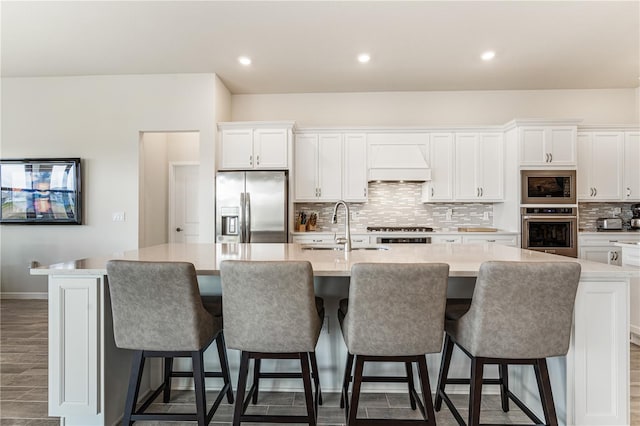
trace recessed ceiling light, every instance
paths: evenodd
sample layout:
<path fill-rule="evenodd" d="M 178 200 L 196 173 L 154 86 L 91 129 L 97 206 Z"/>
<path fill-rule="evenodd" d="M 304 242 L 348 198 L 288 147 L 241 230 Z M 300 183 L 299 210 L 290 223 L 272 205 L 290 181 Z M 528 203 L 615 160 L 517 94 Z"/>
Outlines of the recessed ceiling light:
<path fill-rule="evenodd" d="M 370 61 L 370 55 L 366 53 L 361 53 L 363 54 L 359 54 L 357 58 L 360 63 L 366 63 Z"/>
<path fill-rule="evenodd" d="M 239 63 L 246 66 L 250 65 L 252 62 L 250 58 L 245 56 L 242 56 L 238 58 Z"/>
<path fill-rule="evenodd" d="M 492 60 L 495 56 L 495 52 L 493 51 L 486 51 L 481 55 L 482 60 L 487 61 Z"/>

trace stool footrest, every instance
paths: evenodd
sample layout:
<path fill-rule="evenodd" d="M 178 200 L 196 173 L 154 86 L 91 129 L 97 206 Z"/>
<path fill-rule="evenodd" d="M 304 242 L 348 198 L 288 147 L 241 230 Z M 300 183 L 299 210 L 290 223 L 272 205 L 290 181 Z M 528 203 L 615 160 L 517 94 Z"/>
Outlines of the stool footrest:
<path fill-rule="evenodd" d="M 469 385 L 470 383 L 470 379 L 458 378 L 448 378 L 445 383 L 448 384 L 465 384 Z M 482 385 L 501 385 L 502 383 L 500 379 L 483 379 L 482 383 L 484 384 Z"/>
<path fill-rule="evenodd" d="M 242 415 L 240 419 L 242 423 L 243 422 L 249 422 L 272 423 L 308 423 L 310 419 L 306 416 L 284 416 L 262 415 Z"/>
<path fill-rule="evenodd" d="M 409 379 L 405 376 L 362 376 L 362 382 L 370 382 L 391 383 L 407 383 Z"/>

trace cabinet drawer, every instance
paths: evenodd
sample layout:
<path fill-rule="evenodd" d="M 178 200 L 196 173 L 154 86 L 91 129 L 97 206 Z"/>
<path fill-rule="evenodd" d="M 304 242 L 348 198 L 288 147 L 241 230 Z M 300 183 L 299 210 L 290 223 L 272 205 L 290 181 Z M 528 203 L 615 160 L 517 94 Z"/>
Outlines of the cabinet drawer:
<path fill-rule="evenodd" d="M 326 233 L 328 234 L 305 235 L 294 235 L 292 238 L 292 242 L 295 243 L 308 245 L 319 244 L 331 244 L 335 243 L 335 235 L 332 233 Z"/>
<path fill-rule="evenodd" d="M 517 236 L 515 235 L 510 236 L 500 235 L 493 236 L 481 235 L 473 236 L 463 236 L 462 241 L 464 244 L 471 243 L 492 243 L 510 246 L 517 246 Z"/>
<path fill-rule="evenodd" d="M 431 238 L 431 242 L 435 244 L 444 243 L 454 243 L 458 244 L 462 243 L 462 236 L 456 235 L 439 235 L 437 236 L 432 236 Z"/>

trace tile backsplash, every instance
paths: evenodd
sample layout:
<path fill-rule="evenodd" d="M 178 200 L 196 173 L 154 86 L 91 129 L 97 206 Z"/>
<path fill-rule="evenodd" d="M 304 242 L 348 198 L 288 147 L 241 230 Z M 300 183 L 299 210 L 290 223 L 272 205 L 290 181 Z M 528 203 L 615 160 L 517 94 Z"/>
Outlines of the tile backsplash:
<path fill-rule="evenodd" d="M 489 203 L 421 203 L 422 184 L 418 182 L 370 182 L 368 188 L 368 203 L 348 203 L 352 215 L 351 224 L 352 232 L 365 232 L 367 226 L 428 226 L 437 229 L 447 228 L 452 231 L 459 226 L 493 226 L 493 205 Z M 294 203 L 295 216 L 302 212 L 318 212 L 317 231 L 335 232 L 344 229 L 344 220 L 345 216 L 343 207 L 339 207 L 338 216 L 338 224 L 331 224 L 331 218 L 335 203 Z M 451 210 L 450 218 L 446 215 Z"/>
<path fill-rule="evenodd" d="M 582 231 L 596 231 L 596 220 L 599 218 L 604 218 L 619 217 L 623 219 L 623 228 L 628 228 L 630 220 L 632 216 L 631 205 L 637 203 L 628 203 L 614 202 L 606 203 L 579 203 L 578 207 L 579 221 L 579 229 Z M 614 214 L 613 211 L 616 207 L 621 209 L 621 214 Z"/>

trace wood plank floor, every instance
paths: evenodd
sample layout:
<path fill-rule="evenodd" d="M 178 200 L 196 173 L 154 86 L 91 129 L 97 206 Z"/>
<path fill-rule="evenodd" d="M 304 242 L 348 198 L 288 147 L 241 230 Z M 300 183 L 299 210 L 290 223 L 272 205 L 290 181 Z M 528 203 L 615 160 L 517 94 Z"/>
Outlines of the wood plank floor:
<path fill-rule="evenodd" d="M 48 426 L 59 425 L 59 419 L 47 417 L 47 302 L 38 300 L 1 300 L 0 305 L 0 426 Z M 403 418 L 416 418 L 419 414 L 409 408 L 408 398 L 405 394 L 387 393 L 368 393 L 363 395 L 359 417 L 382 418 L 398 417 Z M 304 414 L 304 399 L 302 393 L 286 392 L 261 392 L 258 404 L 249 408 L 257 414 Z M 483 397 L 482 423 L 527 423 L 527 418 L 515 407 L 508 413 L 502 413 L 498 396 L 488 395 Z M 632 425 L 640 425 L 640 347 L 632 346 L 631 355 L 631 403 Z M 324 404 L 319 411 L 319 426 L 344 425 L 344 411 L 339 408 L 339 394 L 324 394 Z M 193 392 L 185 391 L 175 391 L 170 404 L 159 404 L 153 409 L 174 412 L 189 412 L 195 410 Z M 222 403 L 211 424 L 218 426 L 231 424 L 232 406 Z M 449 411 L 444 406 L 436 416 L 437 425 L 457 425 Z M 466 407 L 468 399 L 467 395 L 453 395 L 457 407 Z M 135 422 L 140 425 L 175 426 L 183 424 L 174 422 Z M 461 408 L 461 413 L 465 418 L 468 411 Z"/>

